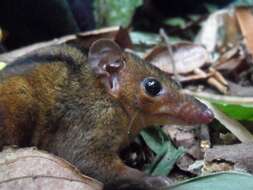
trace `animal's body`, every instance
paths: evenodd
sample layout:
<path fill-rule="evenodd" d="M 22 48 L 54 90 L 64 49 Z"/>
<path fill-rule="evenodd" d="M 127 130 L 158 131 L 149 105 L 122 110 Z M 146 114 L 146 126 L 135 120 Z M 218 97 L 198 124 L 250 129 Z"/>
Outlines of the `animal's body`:
<path fill-rule="evenodd" d="M 124 165 L 118 156 L 118 151 L 143 128 L 154 124 L 181 123 L 197 124 L 210 122 L 213 116 L 206 106 L 189 96 L 182 94 L 176 84 L 168 78 L 166 74 L 131 53 L 124 52 L 113 42 L 109 40 L 99 40 L 90 47 L 88 52 L 69 45 L 60 45 L 42 49 L 20 58 L 0 72 L 0 146 L 9 145 L 17 145 L 21 147 L 30 146 L 36 146 L 62 157 L 76 166 L 85 174 L 107 183 L 121 178 L 130 179 L 140 179 L 145 176 L 142 172 Z"/>

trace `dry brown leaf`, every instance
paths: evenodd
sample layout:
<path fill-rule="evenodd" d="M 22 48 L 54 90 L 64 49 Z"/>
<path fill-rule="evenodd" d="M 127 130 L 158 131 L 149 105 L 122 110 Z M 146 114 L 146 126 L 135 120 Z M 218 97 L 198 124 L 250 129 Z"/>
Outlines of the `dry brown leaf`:
<path fill-rule="evenodd" d="M 235 11 L 235 14 L 239 24 L 241 32 L 244 37 L 246 41 L 246 45 L 248 49 L 252 56 L 253 54 L 253 20 L 252 7 L 237 7 Z"/>
<path fill-rule="evenodd" d="M 224 70 L 230 72 L 232 72 L 236 70 L 242 65 L 245 63 L 246 56 L 243 49 L 242 49 L 240 45 L 237 45 L 222 54 L 219 59 L 213 67 L 219 70 Z"/>
<path fill-rule="evenodd" d="M 173 56 L 175 63 L 177 73 L 181 74 L 184 73 L 188 73 L 192 71 L 197 68 L 199 68 L 205 64 L 209 60 L 209 56 L 207 51 L 206 50 L 203 46 L 191 43 L 185 42 L 184 42 L 172 45 L 173 52 Z M 145 59 L 162 70 L 168 73 L 173 73 L 173 70 L 172 59 L 168 50 L 166 46 L 160 46 L 155 48 L 145 56 Z"/>
<path fill-rule="evenodd" d="M 231 10 L 223 9 L 215 12 L 211 14 L 207 20 L 203 23 L 203 26 L 196 38 L 196 42 L 197 42 L 203 45 L 207 48 L 208 52 L 213 52 L 218 49 L 222 49 L 229 45 L 233 45 L 236 44 L 240 36 L 239 30 L 238 28 L 236 19 Z"/>
<path fill-rule="evenodd" d="M 245 59 L 243 57 L 240 56 L 230 59 L 223 63 L 216 66 L 214 67 L 218 70 L 223 70 L 231 72 L 236 71 L 245 61 Z"/>
<path fill-rule="evenodd" d="M 82 189 L 89 190 L 102 190 L 102 184 L 94 179 L 83 175 L 79 172 L 76 168 L 66 161 L 62 159 L 52 155 L 45 152 L 39 151 L 34 148 L 30 148 L 18 149 L 9 148 L 0 153 L 0 189 L 11 190 L 13 189 L 18 190 L 24 189 L 29 190 L 37 190 L 42 189 L 53 190 L 57 189 L 66 190 L 78 190 Z"/>

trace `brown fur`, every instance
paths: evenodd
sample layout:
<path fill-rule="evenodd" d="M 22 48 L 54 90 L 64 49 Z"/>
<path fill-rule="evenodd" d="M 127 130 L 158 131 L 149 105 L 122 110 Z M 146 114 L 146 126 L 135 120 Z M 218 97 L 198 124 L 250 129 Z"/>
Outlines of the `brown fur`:
<path fill-rule="evenodd" d="M 163 72 L 129 53 L 123 52 L 113 43 L 105 40 L 92 47 L 87 59 L 87 53 L 77 48 L 65 45 L 57 46 L 39 50 L 16 61 L 3 70 L 0 74 L 0 146 L 14 144 L 20 146 L 36 146 L 60 156 L 66 159 L 78 167 L 82 172 L 103 182 L 110 182 L 117 178 L 138 178 L 144 176 L 141 172 L 124 165 L 118 156 L 118 150 L 129 141 L 129 136 L 134 137 L 142 128 L 155 123 L 160 124 L 172 122 L 195 123 L 202 123 L 207 122 L 198 118 L 207 108 L 192 98 L 181 94 L 174 82 L 169 79 Z M 146 77 L 154 77 L 160 80 L 164 88 L 164 94 L 158 97 L 149 97 L 141 85 L 141 81 Z M 108 47 L 108 52 L 102 52 Z M 184 115 L 188 112 L 189 116 Z"/>

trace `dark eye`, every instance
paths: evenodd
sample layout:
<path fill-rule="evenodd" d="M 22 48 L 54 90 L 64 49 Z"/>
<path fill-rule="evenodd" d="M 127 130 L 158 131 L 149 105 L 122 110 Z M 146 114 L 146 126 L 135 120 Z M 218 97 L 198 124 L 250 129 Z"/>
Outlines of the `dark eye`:
<path fill-rule="evenodd" d="M 152 96 L 156 96 L 162 89 L 162 87 L 159 81 L 155 79 L 151 78 L 146 78 L 143 80 L 143 84 L 145 89 L 148 94 Z"/>

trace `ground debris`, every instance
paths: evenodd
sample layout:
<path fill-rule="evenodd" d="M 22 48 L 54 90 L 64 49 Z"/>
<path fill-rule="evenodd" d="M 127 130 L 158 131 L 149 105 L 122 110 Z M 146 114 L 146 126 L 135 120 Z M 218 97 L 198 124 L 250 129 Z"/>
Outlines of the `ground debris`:
<path fill-rule="evenodd" d="M 213 172 L 231 170 L 241 170 L 253 173 L 253 144 L 251 143 L 244 143 L 240 144 L 230 145 L 220 146 L 216 146 L 213 148 L 207 150 L 204 157 L 204 166 L 203 171 L 206 172 Z"/>

